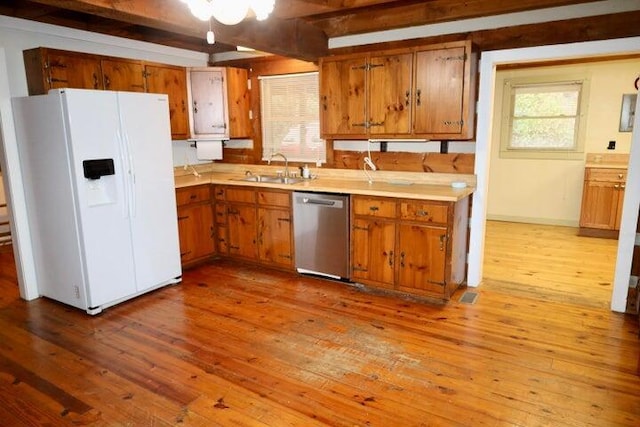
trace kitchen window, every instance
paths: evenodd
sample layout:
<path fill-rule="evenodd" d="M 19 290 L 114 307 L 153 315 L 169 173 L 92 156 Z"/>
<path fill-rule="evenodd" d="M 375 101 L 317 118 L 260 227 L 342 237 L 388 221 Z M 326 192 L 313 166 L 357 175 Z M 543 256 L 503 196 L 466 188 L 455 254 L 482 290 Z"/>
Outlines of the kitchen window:
<path fill-rule="evenodd" d="M 576 159 L 583 159 L 586 110 L 585 102 L 588 83 L 586 79 L 564 80 L 545 78 L 505 79 L 503 91 L 503 116 L 501 132 L 501 144 L 500 157 L 511 158 Z"/>
<path fill-rule="evenodd" d="M 326 146 L 325 141 L 319 137 L 319 99 L 318 72 L 300 74 L 265 76 L 260 77 L 262 132 L 263 147 L 262 160 L 268 160 L 273 153 L 279 152 L 283 154 L 291 161 L 315 163 L 319 161 L 324 163 L 326 159 Z"/>

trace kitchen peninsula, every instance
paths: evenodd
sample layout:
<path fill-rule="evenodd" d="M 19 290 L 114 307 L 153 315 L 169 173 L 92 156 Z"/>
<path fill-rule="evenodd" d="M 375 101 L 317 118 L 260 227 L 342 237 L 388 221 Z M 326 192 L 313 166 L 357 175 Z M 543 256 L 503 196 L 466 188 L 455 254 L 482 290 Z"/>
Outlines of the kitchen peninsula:
<path fill-rule="evenodd" d="M 474 175 L 374 171 L 371 184 L 361 170 L 312 168 L 312 179 L 300 180 L 294 184 L 250 181 L 245 179 L 247 175 L 276 175 L 281 169 L 277 166 L 218 164 L 197 165 L 198 177 L 191 169 L 175 168 L 175 177 L 183 265 L 188 266 L 219 256 L 294 271 L 293 250 L 294 246 L 291 195 L 292 191 L 347 194 L 351 196 L 350 223 L 351 281 L 382 290 L 447 300 L 465 279 L 469 204 L 476 183 Z"/>

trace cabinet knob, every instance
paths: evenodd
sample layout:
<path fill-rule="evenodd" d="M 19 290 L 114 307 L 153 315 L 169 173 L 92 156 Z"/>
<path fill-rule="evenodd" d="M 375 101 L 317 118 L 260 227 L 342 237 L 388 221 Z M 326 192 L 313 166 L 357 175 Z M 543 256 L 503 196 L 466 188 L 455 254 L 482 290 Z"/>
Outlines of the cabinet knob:
<path fill-rule="evenodd" d="M 618 178 L 622 179 L 624 175 L 622 174 L 618 174 Z"/>

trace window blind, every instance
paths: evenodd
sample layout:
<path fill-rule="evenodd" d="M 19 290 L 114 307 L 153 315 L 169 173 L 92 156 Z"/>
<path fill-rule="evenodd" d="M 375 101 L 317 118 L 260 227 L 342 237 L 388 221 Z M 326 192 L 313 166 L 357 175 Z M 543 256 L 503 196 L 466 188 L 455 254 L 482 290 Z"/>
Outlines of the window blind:
<path fill-rule="evenodd" d="M 273 153 L 279 152 L 283 154 L 291 161 L 310 162 L 326 162 L 326 145 L 319 135 L 319 99 L 318 72 L 310 73 L 260 77 L 263 160 L 268 160 Z"/>

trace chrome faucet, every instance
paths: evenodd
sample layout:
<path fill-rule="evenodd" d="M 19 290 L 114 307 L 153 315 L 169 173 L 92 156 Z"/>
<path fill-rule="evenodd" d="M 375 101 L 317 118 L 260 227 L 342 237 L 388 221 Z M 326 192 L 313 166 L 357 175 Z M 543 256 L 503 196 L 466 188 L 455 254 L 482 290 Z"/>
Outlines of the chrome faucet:
<path fill-rule="evenodd" d="M 272 153 L 268 161 L 268 165 L 272 164 L 271 163 L 271 161 L 274 157 L 279 156 L 283 158 L 285 162 L 285 168 L 284 175 L 285 177 L 289 177 L 288 165 L 288 161 L 287 157 L 283 154 L 279 152 L 275 153 Z"/>

